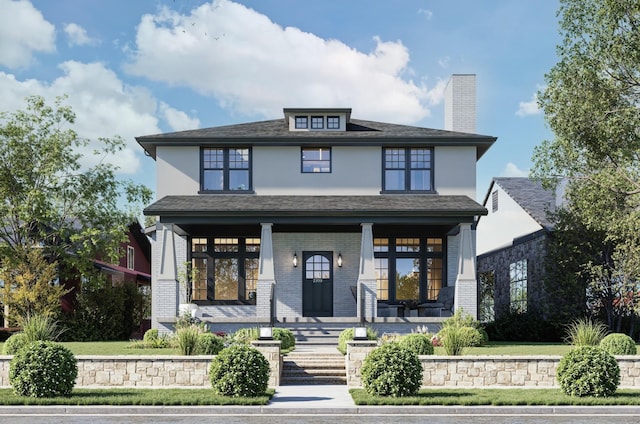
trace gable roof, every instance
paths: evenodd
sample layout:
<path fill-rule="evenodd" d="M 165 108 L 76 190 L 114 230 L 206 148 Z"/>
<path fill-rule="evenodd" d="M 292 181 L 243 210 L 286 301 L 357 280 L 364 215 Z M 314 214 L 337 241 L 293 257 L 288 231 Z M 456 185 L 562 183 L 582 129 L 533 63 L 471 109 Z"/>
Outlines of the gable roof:
<path fill-rule="evenodd" d="M 346 131 L 290 131 L 285 119 L 271 120 L 152 135 L 136 137 L 137 142 L 144 148 L 148 155 L 155 159 L 157 146 L 195 145 L 200 146 L 215 144 L 219 146 L 232 145 L 313 145 L 347 146 L 366 145 L 401 145 L 405 146 L 420 145 L 476 146 L 478 160 L 496 140 L 496 137 L 380 122 L 352 119 L 346 124 Z"/>
<path fill-rule="evenodd" d="M 493 185 L 497 184 L 521 207 L 539 224 L 546 230 L 552 230 L 554 226 L 553 222 L 548 219 L 547 212 L 554 212 L 556 209 L 556 199 L 554 191 L 545 189 L 542 185 L 540 181 L 530 179 L 526 177 L 501 177 L 493 179 L 483 203 L 485 206 L 493 190 Z"/>

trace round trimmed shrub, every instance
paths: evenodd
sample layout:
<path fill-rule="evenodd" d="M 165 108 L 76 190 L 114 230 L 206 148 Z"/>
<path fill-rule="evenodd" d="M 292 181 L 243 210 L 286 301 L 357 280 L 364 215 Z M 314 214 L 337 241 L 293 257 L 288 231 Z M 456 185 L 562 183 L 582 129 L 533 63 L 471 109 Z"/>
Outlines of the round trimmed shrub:
<path fill-rule="evenodd" d="M 233 397 L 256 397 L 264 394 L 267 388 L 270 370 L 268 361 L 256 348 L 243 344 L 235 344 L 222 350 L 212 361 L 209 371 L 211 384 L 216 394 Z"/>
<path fill-rule="evenodd" d="M 365 359 L 361 370 L 363 386 L 368 394 L 378 396 L 387 396 L 398 397 L 415 395 L 421 386 L 422 382 L 422 365 L 416 353 L 409 349 L 402 347 L 397 343 L 391 342 L 373 350 Z"/>
<path fill-rule="evenodd" d="M 283 328 L 273 328 L 273 334 L 272 332 L 273 339 L 281 341 L 281 350 L 290 350 L 294 348 L 296 343 L 295 337 L 291 330 Z"/>
<path fill-rule="evenodd" d="M 571 396 L 582 397 L 586 396 L 603 397 L 612 395 L 616 390 L 620 382 L 620 370 L 615 358 L 608 352 L 598 347 L 592 346 L 580 346 L 565 354 L 561 359 L 557 371 L 557 379 L 563 392 Z"/>
<path fill-rule="evenodd" d="M 338 340 L 338 345 L 337 349 L 345 356 L 347 352 L 347 342 L 354 339 L 354 332 L 355 332 L 354 328 L 347 328 L 340 333 Z M 377 333 L 371 328 L 367 327 L 367 336 L 368 340 L 377 340 Z"/>
<path fill-rule="evenodd" d="M 431 339 L 431 335 L 418 333 L 414 333 L 412 334 L 408 334 L 400 338 L 399 342 L 398 342 L 400 346 L 410 350 L 419 355 L 433 355 L 434 349 Z"/>
<path fill-rule="evenodd" d="M 637 355 L 637 347 L 635 342 L 632 338 L 625 334 L 619 333 L 612 333 L 603 338 L 599 345 L 603 349 L 612 355 Z"/>
<path fill-rule="evenodd" d="M 197 346 L 196 350 L 198 354 L 207 355 L 217 355 L 224 347 L 224 340 L 220 337 L 215 334 L 211 333 L 201 333 L 198 337 L 197 342 Z"/>
<path fill-rule="evenodd" d="M 143 340 L 145 343 L 152 344 L 157 340 L 159 339 L 159 333 L 158 329 L 149 329 L 144 333 Z"/>
<path fill-rule="evenodd" d="M 24 333 L 15 333 L 8 338 L 5 342 L 3 349 L 3 354 L 8 355 L 14 355 L 23 347 L 28 343 L 27 339 Z"/>
<path fill-rule="evenodd" d="M 70 350 L 58 343 L 47 341 L 36 341 L 19 350 L 10 363 L 9 374 L 9 379 L 16 395 L 40 398 L 47 397 L 69 396 L 74 386 L 78 371 L 76 359 Z"/>

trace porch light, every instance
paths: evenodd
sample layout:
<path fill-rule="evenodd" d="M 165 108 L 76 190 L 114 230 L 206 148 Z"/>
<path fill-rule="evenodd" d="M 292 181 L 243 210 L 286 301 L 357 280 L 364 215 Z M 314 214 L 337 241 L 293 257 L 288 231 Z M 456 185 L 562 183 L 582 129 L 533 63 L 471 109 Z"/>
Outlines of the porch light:
<path fill-rule="evenodd" d="M 293 267 L 297 267 L 298 263 L 297 255 L 294 251 L 293 260 Z"/>
<path fill-rule="evenodd" d="M 354 340 L 366 340 L 368 339 L 367 335 L 367 331 L 366 327 L 355 327 L 354 330 Z"/>
<path fill-rule="evenodd" d="M 260 327 L 259 330 L 259 340 L 273 340 L 273 327 Z"/>
<path fill-rule="evenodd" d="M 341 253 L 339 252 L 337 260 L 337 263 L 338 267 L 342 267 L 343 263 L 343 259 Z"/>

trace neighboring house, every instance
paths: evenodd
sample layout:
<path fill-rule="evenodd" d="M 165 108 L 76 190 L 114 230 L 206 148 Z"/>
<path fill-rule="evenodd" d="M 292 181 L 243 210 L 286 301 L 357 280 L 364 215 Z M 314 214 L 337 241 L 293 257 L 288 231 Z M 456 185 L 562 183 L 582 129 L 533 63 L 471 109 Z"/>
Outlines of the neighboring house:
<path fill-rule="evenodd" d="M 480 218 L 477 224 L 477 268 L 479 283 L 481 320 L 491 321 L 507 311 L 522 312 L 532 311 L 540 312 L 545 292 L 543 282 L 545 257 L 548 239 L 553 229 L 553 223 L 549 220 L 548 213 L 555 211 L 557 203 L 555 192 L 544 189 L 540 182 L 525 178 L 493 178 L 482 205 L 488 210 L 488 214 Z"/>
<path fill-rule="evenodd" d="M 180 304 L 188 300 L 180 282 L 185 262 L 196 270 L 189 294 L 205 321 L 283 322 L 322 317 L 346 317 L 374 322 L 383 306 L 405 304 L 416 305 L 435 301 L 442 286 L 455 286 L 455 306 L 476 315 L 477 305 L 474 234 L 474 222 L 487 211 L 475 201 L 476 163 L 497 138 L 455 131 L 457 122 L 475 130 L 475 75 L 457 75 L 452 78 L 446 95 L 455 106 L 444 110 L 451 130 L 440 130 L 353 119 L 349 108 L 285 108 L 282 119 L 138 137 L 137 141 L 156 162 L 157 182 L 157 201 L 146 208 L 144 214 L 159 217 L 153 236 L 153 326 L 171 332 Z"/>

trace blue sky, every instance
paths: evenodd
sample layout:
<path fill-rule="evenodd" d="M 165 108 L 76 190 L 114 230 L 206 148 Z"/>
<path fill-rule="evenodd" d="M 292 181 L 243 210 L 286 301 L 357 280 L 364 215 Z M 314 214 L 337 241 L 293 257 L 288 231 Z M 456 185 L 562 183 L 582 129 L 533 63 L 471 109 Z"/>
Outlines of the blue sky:
<path fill-rule="evenodd" d="M 493 176 L 526 176 L 534 146 L 552 136 L 535 104 L 534 94 L 544 85 L 544 75 L 557 61 L 555 46 L 559 43 L 555 0 L 337 0 L 308 1 L 298 0 L 91 0 L 0 0 L 0 111 L 23 109 L 25 96 L 36 94 L 52 99 L 65 93 L 77 116 L 75 128 L 81 136 L 92 139 L 121 135 L 128 147 L 116 160 L 124 178 L 130 178 L 155 188 L 155 164 L 135 142 L 135 136 L 282 117 L 282 107 L 352 107 L 352 117 L 442 129 L 444 83 L 455 73 L 477 74 L 477 133 L 499 137 L 497 142 L 478 163 L 478 199 L 482 199 Z"/>

